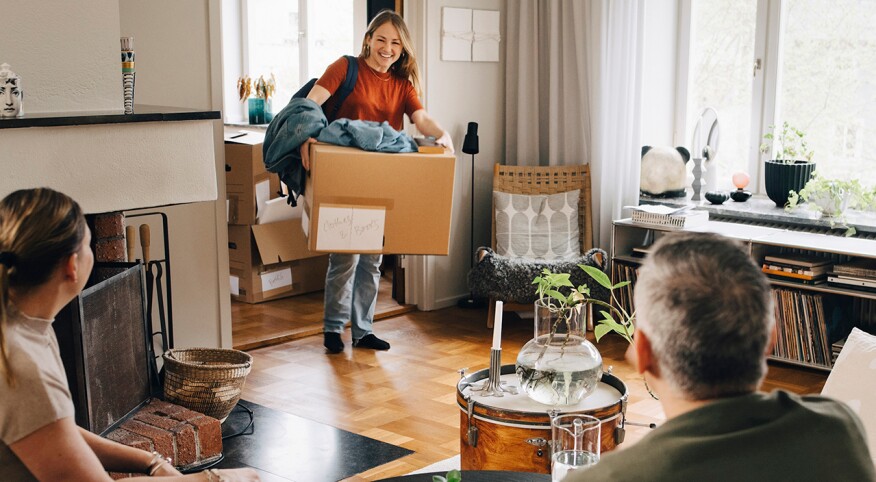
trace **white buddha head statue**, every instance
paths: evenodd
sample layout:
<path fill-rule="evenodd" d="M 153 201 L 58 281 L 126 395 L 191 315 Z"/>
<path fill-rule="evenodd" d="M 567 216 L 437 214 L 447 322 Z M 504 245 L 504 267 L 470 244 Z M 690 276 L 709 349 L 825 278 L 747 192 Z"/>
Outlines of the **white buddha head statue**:
<path fill-rule="evenodd" d="M 9 64 L 5 63 L 0 64 L 0 118 L 16 117 L 21 115 L 23 92 L 21 88 L 21 80 L 19 76 L 10 70 Z"/>

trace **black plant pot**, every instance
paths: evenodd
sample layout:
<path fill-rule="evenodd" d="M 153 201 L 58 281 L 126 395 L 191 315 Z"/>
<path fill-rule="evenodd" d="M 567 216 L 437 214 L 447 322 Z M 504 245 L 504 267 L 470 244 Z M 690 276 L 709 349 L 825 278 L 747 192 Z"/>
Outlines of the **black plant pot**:
<path fill-rule="evenodd" d="M 803 161 L 795 161 L 791 164 L 787 164 L 779 160 L 768 160 L 765 164 L 765 186 L 768 197 L 775 203 L 777 207 L 784 207 L 788 200 L 789 191 L 793 190 L 798 193 L 806 184 L 810 179 L 812 173 L 815 168 L 815 163 Z"/>

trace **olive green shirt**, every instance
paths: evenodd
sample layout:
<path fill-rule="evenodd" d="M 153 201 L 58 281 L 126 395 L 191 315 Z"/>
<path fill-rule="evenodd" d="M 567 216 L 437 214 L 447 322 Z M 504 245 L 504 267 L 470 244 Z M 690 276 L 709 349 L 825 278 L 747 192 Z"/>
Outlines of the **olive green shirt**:
<path fill-rule="evenodd" d="M 607 454 L 593 467 L 567 477 L 564 482 L 623 481 L 803 481 L 871 481 L 876 480 L 861 422 L 849 408 L 840 402 L 820 396 L 798 396 L 782 391 L 776 391 L 769 394 L 757 393 L 719 400 L 669 420 L 632 446 Z"/>
<path fill-rule="evenodd" d="M 4 376 L 0 376 L 0 481 L 28 481 L 36 479 L 10 449 L 9 445 L 18 441 L 47 425 L 63 418 L 74 416 L 74 408 L 51 320 L 45 320 L 27 317 L 11 306 L 5 329 L 9 367 L 14 375 L 16 383 L 14 387 L 9 387 Z"/>

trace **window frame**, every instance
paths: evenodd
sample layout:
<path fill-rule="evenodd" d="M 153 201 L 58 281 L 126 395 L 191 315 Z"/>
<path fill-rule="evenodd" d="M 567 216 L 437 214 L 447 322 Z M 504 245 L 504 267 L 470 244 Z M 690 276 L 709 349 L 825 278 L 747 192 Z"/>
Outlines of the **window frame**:
<path fill-rule="evenodd" d="M 757 0 L 757 7 L 755 33 L 755 42 L 752 63 L 753 79 L 752 83 L 751 118 L 749 139 L 750 143 L 747 166 L 752 182 L 748 189 L 760 194 L 765 194 L 764 180 L 765 159 L 759 148 L 768 126 L 776 124 L 781 108 L 781 93 L 778 88 L 781 84 L 781 66 L 782 47 L 786 17 L 783 0 Z M 691 138 L 696 119 L 691 119 L 688 113 L 688 95 L 691 72 L 690 62 L 692 45 L 691 40 L 693 13 L 693 0 L 680 0 L 679 9 L 678 45 L 676 79 L 677 77 L 676 99 L 680 99 L 675 114 L 676 125 L 682 127 L 677 132 L 675 141 L 677 145 L 685 145 Z"/>
<path fill-rule="evenodd" d="M 223 25 L 223 42 L 231 42 L 235 46 L 224 50 L 228 51 L 228 56 L 223 55 L 223 61 L 232 66 L 224 68 L 226 91 L 224 95 L 226 106 L 225 122 L 246 124 L 247 112 L 246 103 L 236 102 L 235 83 L 243 74 L 254 70 L 251 64 L 249 35 L 250 25 L 249 15 L 250 7 L 249 2 L 259 0 L 223 0 L 223 4 L 230 16 L 229 25 Z M 296 0 L 298 4 L 298 78 L 295 85 L 304 85 L 309 79 L 323 72 L 309 74 L 308 69 L 310 50 L 309 34 L 313 20 L 309 14 L 308 2 L 320 0 Z M 366 0 L 351 0 L 354 20 L 353 35 L 353 54 L 358 52 L 359 39 L 363 38 L 366 28 Z M 239 52 L 234 52 L 234 47 L 240 48 Z"/>

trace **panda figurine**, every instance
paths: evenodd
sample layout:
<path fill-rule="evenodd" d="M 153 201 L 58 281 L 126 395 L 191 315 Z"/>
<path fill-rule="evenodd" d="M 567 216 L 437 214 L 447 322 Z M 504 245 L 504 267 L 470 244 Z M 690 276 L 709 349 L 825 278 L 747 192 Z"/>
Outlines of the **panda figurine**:
<path fill-rule="evenodd" d="M 686 164 L 690 159 L 690 152 L 685 147 L 661 147 L 643 146 L 642 150 L 641 169 L 640 194 L 648 196 L 662 198 L 674 198 L 686 196 L 685 189 L 687 185 L 687 173 Z"/>

